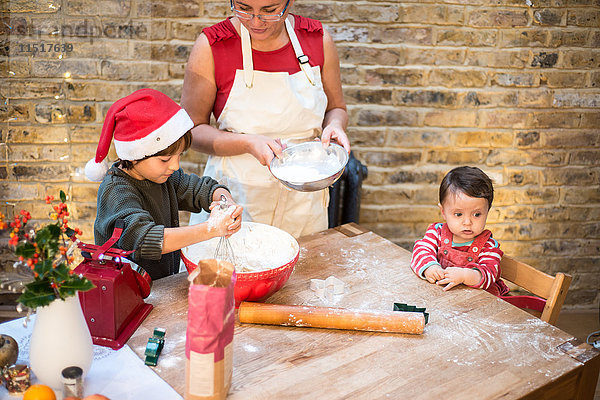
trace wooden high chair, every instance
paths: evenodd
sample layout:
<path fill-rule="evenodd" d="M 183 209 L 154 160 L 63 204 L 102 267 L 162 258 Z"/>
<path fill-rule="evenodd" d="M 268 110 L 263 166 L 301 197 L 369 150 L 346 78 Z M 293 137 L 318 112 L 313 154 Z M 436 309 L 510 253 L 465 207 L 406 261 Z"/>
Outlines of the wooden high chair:
<path fill-rule="evenodd" d="M 500 263 L 501 273 L 502 279 L 510 281 L 536 296 L 513 295 L 501 296 L 502 299 L 537 316 L 542 320 L 550 324 L 555 325 L 566 296 L 572 277 L 568 274 L 558 272 L 555 277 L 540 271 L 529 265 L 504 255 Z"/>

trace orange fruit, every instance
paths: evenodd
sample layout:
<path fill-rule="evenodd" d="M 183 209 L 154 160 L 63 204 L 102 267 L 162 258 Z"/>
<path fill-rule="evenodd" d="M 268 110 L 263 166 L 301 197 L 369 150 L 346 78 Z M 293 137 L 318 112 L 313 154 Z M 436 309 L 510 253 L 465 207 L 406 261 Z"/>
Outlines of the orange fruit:
<path fill-rule="evenodd" d="M 87 396 L 83 399 L 86 400 L 111 400 L 106 397 L 100 394 L 93 394 L 88 396 Z"/>
<path fill-rule="evenodd" d="M 53 390 L 48 386 L 41 384 L 34 384 L 28 388 L 25 392 L 23 396 L 23 400 L 56 400 L 56 396 Z"/>

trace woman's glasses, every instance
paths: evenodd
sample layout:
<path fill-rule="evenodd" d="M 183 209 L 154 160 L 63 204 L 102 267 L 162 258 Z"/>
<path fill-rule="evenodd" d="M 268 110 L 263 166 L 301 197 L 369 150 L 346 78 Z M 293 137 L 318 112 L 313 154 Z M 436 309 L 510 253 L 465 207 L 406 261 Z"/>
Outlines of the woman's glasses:
<path fill-rule="evenodd" d="M 233 0 L 230 0 L 231 9 L 234 14 L 238 19 L 247 21 L 251 20 L 255 17 L 259 19 L 260 21 L 265 22 L 279 22 L 286 11 L 288 7 L 290 0 L 287 0 L 285 6 L 281 12 L 277 14 L 254 14 L 242 11 L 235 8 L 234 5 Z"/>

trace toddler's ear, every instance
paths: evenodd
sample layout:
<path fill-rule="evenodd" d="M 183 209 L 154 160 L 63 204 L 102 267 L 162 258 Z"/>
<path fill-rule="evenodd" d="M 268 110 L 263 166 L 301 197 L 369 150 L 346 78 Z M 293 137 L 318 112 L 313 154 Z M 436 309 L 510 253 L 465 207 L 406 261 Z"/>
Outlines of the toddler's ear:
<path fill-rule="evenodd" d="M 440 213 L 443 219 L 446 220 L 444 212 L 444 209 L 442 204 L 438 203 L 438 207 L 440 208 Z"/>

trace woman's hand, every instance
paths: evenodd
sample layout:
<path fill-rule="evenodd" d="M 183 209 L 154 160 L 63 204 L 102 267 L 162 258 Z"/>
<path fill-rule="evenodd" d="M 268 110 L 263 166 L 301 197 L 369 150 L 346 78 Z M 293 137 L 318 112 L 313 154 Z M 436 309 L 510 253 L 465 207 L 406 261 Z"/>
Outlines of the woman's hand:
<path fill-rule="evenodd" d="M 258 135 L 245 135 L 248 140 L 248 153 L 255 157 L 262 165 L 266 166 L 270 165 L 271 160 L 275 157 L 280 157 L 282 152 L 285 147 L 281 142 L 280 139 L 272 139 L 266 136 Z"/>
<path fill-rule="evenodd" d="M 349 140 L 343 128 L 339 124 L 331 123 L 324 127 L 321 137 L 321 142 L 325 148 L 329 146 L 329 144 L 332 140 L 336 142 L 342 146 L 349 154 L 350 150 L 350 145 Z"/>

